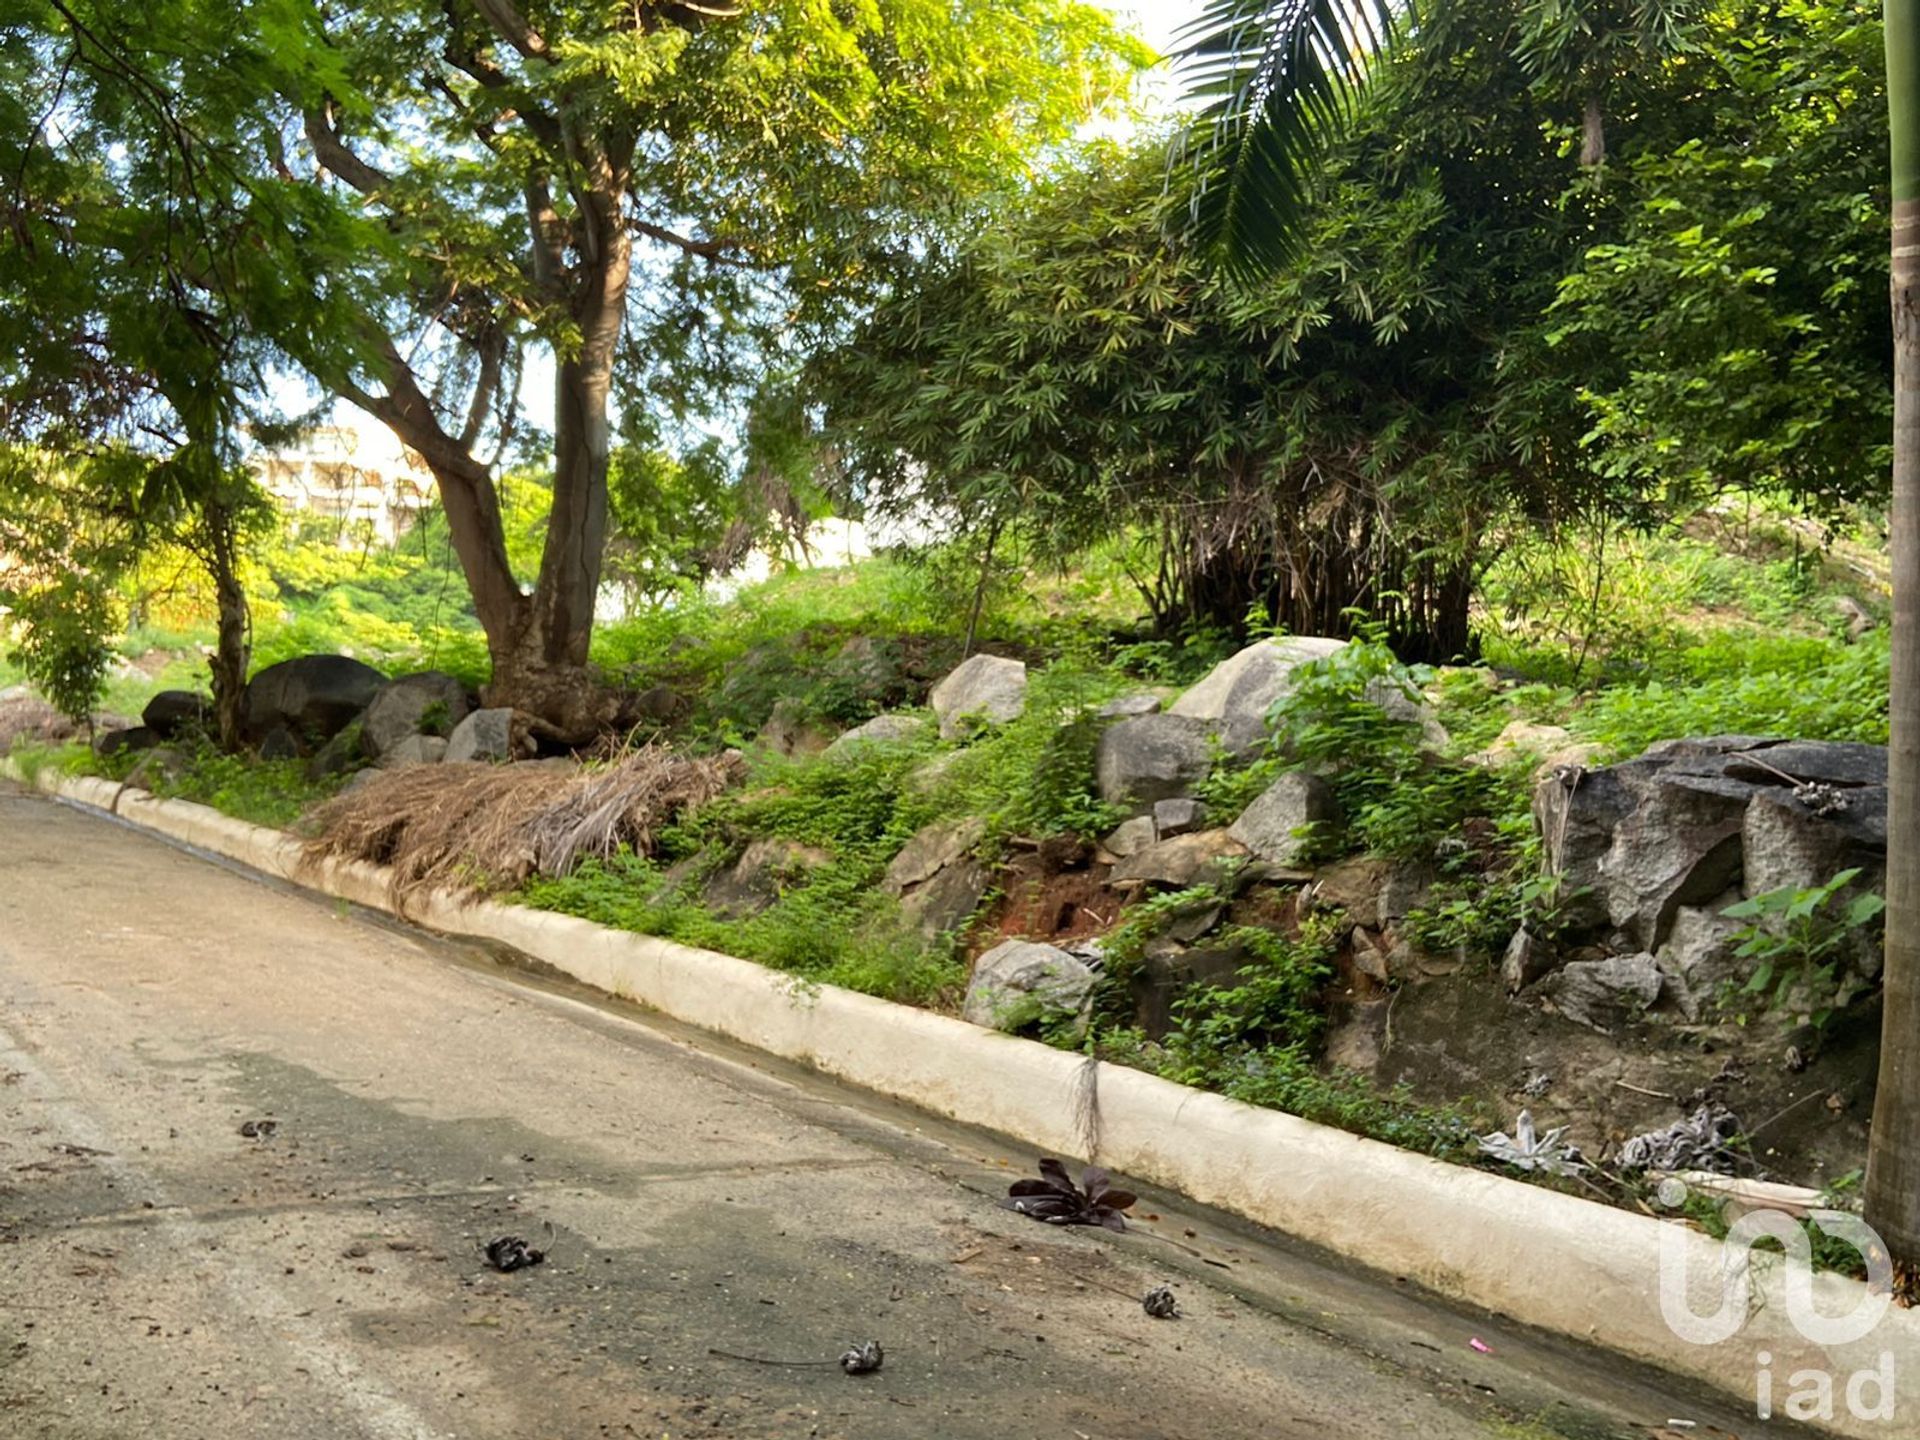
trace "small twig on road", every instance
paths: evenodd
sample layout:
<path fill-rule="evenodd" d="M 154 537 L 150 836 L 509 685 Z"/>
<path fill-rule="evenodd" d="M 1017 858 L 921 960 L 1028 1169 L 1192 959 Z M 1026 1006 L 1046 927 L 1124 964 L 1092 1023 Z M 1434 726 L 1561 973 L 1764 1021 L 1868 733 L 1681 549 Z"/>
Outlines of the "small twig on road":
<path fill-rule="evenodd" d="M 709 1347 L 708 1354 L 750 1363 L 789 1368 L 832 1367 L 838 1366 L 840 1362 L 836 1360 L 785 1360 L 740 1354 L 715 1348 Z"/>
<path fill-rule="evenodd" d="M 1616 1088 L 1621 1088 L 1635 1093 L 1653 1098 L 1658 1098 L 1678 1104 L 1678 1097 L 1666 1092 L 1662 1092 L 1639 1086 L 1625 1080 L 1615 1080 Z"/>

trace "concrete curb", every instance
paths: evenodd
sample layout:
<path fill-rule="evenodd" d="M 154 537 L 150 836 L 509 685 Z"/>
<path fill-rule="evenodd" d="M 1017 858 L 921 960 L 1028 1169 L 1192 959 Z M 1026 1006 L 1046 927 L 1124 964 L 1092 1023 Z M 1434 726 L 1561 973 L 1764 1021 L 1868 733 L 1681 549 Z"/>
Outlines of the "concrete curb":
<path fill-rule="evenodd" d="M 1898 1433 L 1887 1418 L 1857 1417 L 1847 1404 L 1849 1376 L 1890 1363 L 1894 1374 L 1920 1383 L 1920 1311 L 1890 1310 L 1866 1337 L 1829 1348 L 1802 1337 L 1787 1311 L 1788 1266 L 1756 1262 L 1747 1322 L 1733 1337 L 1709 1346 L 1684 1342 L 1662 1317 L 1661 1273 L 1685 1274 L 1684 1298 L 1693 1315 L 1713 1314 L 1723 1299 L 1723 1246 L 1681 1226 L 1418 1155 L 1117 1066 L 1097 1067 L 1097 1154 L 1101 1163 L 1473 1305 L 1702 1381 L 1752 1401 L 1763 1354 L 1779 1414 L 1807 1370 L 1831 1377 L 1831 1416 L 1798 1416 L 1837 1436 L 1884 1437 Z M 1067 1156 L 1087 1149 L 1076 1115 L 1089 1078 L 1081 1057 L 835 987 L 797 987 L 790 978 L 738 958 L 601 927 L 581 919 L 437 893 L 402 917 L 445 933 L 499 941 L 604 991 L 860 1086 Z M 38 772 L 37 788 L 311 889 L 394 914 L 385 870 L 335 862 L 303 867 L 297 842 L 189 802 L 157 799 L 103 780 Z M 1812 1277 L 1812 1303 L 1823 1316 L 1847 1315 L 1867 1301 L 1866 1286 L 1823 1272 Z M 22 779 L 18 766 L 0 756 L 0 774 Z"/>

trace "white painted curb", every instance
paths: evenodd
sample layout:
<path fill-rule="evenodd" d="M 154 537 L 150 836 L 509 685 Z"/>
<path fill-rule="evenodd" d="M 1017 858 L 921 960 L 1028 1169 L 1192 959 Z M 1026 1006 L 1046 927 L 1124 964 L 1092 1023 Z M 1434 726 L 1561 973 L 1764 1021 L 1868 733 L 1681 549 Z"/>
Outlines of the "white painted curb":
<path fill-rule="evenodd" d="M 1686 1299 L 1695 1315 L 1715 1312 L 1721 1300 L 1722 1246 L 1685 1227 L 1443 1162 L 1109 1064 L 1098 1067 L 1098 1160 L 1117 1171 L 1175 1190 L 1447 1296 L 1710 1384 L 1753 1403 L 1759 1354 L 1767 1353 L 1778 1414 L 1803 1370 L 1831 1376 L 1834 1414 L 1816 1426 L 1849 1438 L 1912 1434 L 1920 1393 L 1911 1394 L 1894 1419 L 1858 1418 L 1847 1407 L 1847 1379 L 1891 1357 L 1894 1376 L 1920 1388 L 1920 1311 L 1891 1310 L 1865 1338 L 1829 1349 L 1801 1337 L 1786 1311 L 1786 1266 L 1756 1262 L 1751 1316 L 1736 1336 L 1710 1347 L 1683 1342 L 1663 1319 L 1658 1286 L 1663 1261 L 1687 1274 Z M 445 933 L 497 940 L 604 991 L 860 1086 L 1061 1154 L 1076 1154 L 1082 1058 L 953 1019 L 828 986 L 797 988 L 789 977 L 740 959 L 555 914 L 438 894 L 408 905 L 405 917 Z M 394 914 L 386 870 L 355 863 L 302 866 L 299 845 L 280 832 L 240 822 L 195 803 L 157 799 L 103 780 L 38 773 L 37 787 L 314 890 Z M 1823 1272 L 1812 1278 L 1813 1303 L 1823 1315 L 1847 1315 L 1868 1298 L 1862 1284 Z M 21 779 L 18 766 L 0 756 L 0 773 Z"/>

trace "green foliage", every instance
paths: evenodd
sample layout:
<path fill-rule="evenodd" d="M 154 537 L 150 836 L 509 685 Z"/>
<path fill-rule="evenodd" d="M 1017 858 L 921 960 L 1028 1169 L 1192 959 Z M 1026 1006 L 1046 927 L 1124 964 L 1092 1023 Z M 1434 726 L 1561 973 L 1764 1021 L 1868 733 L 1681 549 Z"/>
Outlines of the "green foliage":
<path fill-rule="evenodd" d="M 645 439 L 633 439 L 614 450 L 608 479 L 611 531 L 607 560 L 607 578 L 626 593 L 629 609 L 689 598 L 754 531 L 743 512 L 742 497 L 719 441 L 710 438 L 681 456 Z"/>
<path fill-rule="evenodd" d="M 257 668 L 304 653 L 348 653 L 388 670 L 438 668 L 476 686 L 488 677 L 487 653 L 462 574 L 453 558 L 444 512 L 432 505 L 421 512 L 415 524 L 391 546 L 376 545 L 368 535 L 349 547 L 337 527 L 301 516 L 260 543 L 252 575 L 257 612 L 254 662 Z"/>
<path fill-rule="evenodd" d="M 1236 925 L 1223 934 L 1223 942 L 1247 948 L 1250 959 L 1227 985 L 1213 985 L 1182 997 L 1168 1039 L 1157 1045 L 1122 1025 L 1097 1026 L 1088 1042 L 1099 1057 L 1250 1103 L 1455 1161 L 1470 1155 L 1481 1118 L 1460 1110 L 1422 1106 L 1403 1087 L 1383 1094 L 1353 1073 L 1323 1073 L 1312 1061 L 1325 1019 L 1318 995 L 1332 975 L 1331 961 L 1338 944 L 1330 918 L 1318 918 L 1292 936 L 1254 925 Z M 1188 906 L 1218 902 L 1211 886 L 1162 896 L 1135 907 L 1108 943 L 1108 962 L 1127 966 L 1147 938 Z"/>
<path fill-rule="evenodd" d="M 262 761 L 249 755 L 225 753 L 205 738 L 176 740 L 170 747 L 181 757 L 177 766 L 147 768 L 141 781 L 157 796 L 194 801 L 253 824 L 291 830 L 308 810 L 338 792 L 346 777 L 309 778 L 304 760 Z M 78 763 L 80 769 L 121 781 L 141 762 L 144 752 L 134 751 L 99 757 L 88 752 Z"/>
<path fill-rule="evenodd" d="M 530 906 L 576 915 L 619 929 L 656 935 L 750 959 L 813 983 L 831 984 L 908 1003 L 924 1004 L 952 996 L 964 983 L 966 973 L 949 946 L 931 945 L 901 927 L 894 902 L 877 892 L 857 864 L 838 864 L 783 893 L 769 909 L 743 920 L 722 919 L 701 905 L 689 885 L 677 885 L 656 868 L 631 856 L 588 862 L 567 877 L 534 880 L 516 898 Z"/>
<path fill-rule="evenodd" d="M 936 506 L 971 533 L 1018 528 L 1054 555 L 1079 549 L 1133 520 L 1152 545 L 1133 573 L 1157 618 L 1243 632 L 1250 610 L 1297 633 L 1339 633 L 1348 606 L 1365 605 L 1440 656 L 1466 646 L 1466 591 L 1486 533 L 1508 515 L 1544 516 L 1575 505 L 1584 488 L 1572 392 L 1540 371 L 1546 353 L 1539 317 L 1574 246 L 1557 164 L 1538 142 L 1539 115 L 1512 96 L 1517 70 L 1496 52 L 1412 58 L 1367 113 L 1364 133 L 1342 152 L 1299 262 L 1271 280 L 1244 287 L 1224 282 L 1180 229 L 1189 195 L 1167 182 L 1161 147 L 1097 147 L 1058 169 L 951 255 L 936 251 L 812 377 L 827 401 L 830 434 L 863 499 L 883 509 Z"/>
<path fill-rule="evenodd" d="M 1190 97 L 1200 102 L 1178 154 L 1198 193 L 1195 220 L 1204 243 L 1237 270 L 1256 274 L 1286 265 L 1306 246 L 1313 204 L 1318 198 L 1329 153 L 1346 137 L 1373 68 L 1372 51 L 1403 26 L 1402 16 L 1385 0 L 1345 5 L 1326 0 L 1284 5 L 1265 0 L 1211 0 L 1194 20 L 1183 57 Z"/>
<path fill-rule="evenodd" d="M 734 744 L 752 737 L 780 699 L 803 715 L 850 725 L 918 697 L 919 690 L 959 661 L 962 616 L 932 568 L 918 560 L 876 557 L 845 568 L 781 571 L 726 598 L 688 594 L 671 605 L 600 627 L 592 651 L 597 664 L 635 689 L 662 683 L 693 700 L 691 729 Z M 984 611 L 977 637 L 996 647 L 1023 648 L 1043 635 L 1047 617 L 1033 593 L 1012 594 Z"/>
<path fill-rule="evenodd" d="M 138 491 L 144 467 L 122 454 L 68 462 L 44 450 L 0 447 L 0 558 L 0 614 L 7 615 L 12 636 L 8 657 L 57 709 L 78 722 L 88 720 L 105 687 L 113 642 L 124 624 L 125 610 L 115 586 L 134 560 L 138 538 Z"/>
<path fill-rule="evenodd" d="M 1795 1221 L 1807 1236 L 1814 1271 L 1829 1271 L 1863 1281 L 1867 1279 L 1866 1258 L 1854 1243 L 1827 1233 L 1806 1216 Z M 1689 1193 L 1680 1212 L 1715 1240 L 1724 1240 L 1730 1232 L 1729 1201 L 1696 1191 Z M 1856 1170 L 1839 1177 L 1823 1188 L 1819 1208 L 1837 1210 L 1858 1209 L 1858 1191 L 1863 1172 Z M 1781 1253 L 1781 1246 L 1771 1237 L 1762 1237 L 1752 1247 L 1759 1253 Z"/>
<path fill-rule="evenodd" d="M 1179 1002 L 1173 1031 L 1157 1046 L 1123 1027 L 1097 1031 L 1091 1043 L 1103 1058 L 1151 1070 L 1173 1080 L 1434 1155 L 1459 1159 L 1471 1153 L 1479 1118 L 1453 1109 L 1422 1106 L 1403 1088 L 1382 1094 L 1356 1074 L 1321 1072 L 1312 1056 L 1325 1021 L 1317 1003 L 1337 944 L 1332 925 L 1323 918 L 1292 937 L 1258 927 L 1233 927 L 1222 938 L 1246 948 L 1252 957 L 1229 984 L 1198 989 Z M 1172 910 L 1197 899 L 1191 892 L 1150 915 L 1140 915 L 1133 933 L 1149 930 Z"/>
<path fill-rule="evenodd" d="M 1636 755 L 1655 740 L 1688 735 L 1735 733 L 1885 743 L 1888 731 L 1888 634 L 1880 630 L 1851 645 L 1835 642 L 1755 643 L 1742 636 L 1729 636 L 1686 655 L 1680 679 L 1616 686 L 1600 692 L 1573 716 L 1572 726 L 1582 737 L 1600 742 L 1613 757 Z"/>
<path fill-rule="evenodd" d="M 1195 796 L 1208 806 L 1210 823 L 1229 825 L 1283 773 L 1293 767 L 1285 755 L 1271 754 L 1243 761 L 1216 745 L 1209 775 L 1195 787 Z"/>
<path fill-rule="evenodd" d="M 1751 997 L 1763 1006 L 1778 1007 L 1798 992 L 1809 1006 L 1812 1023 L 1823 1028 L 1832 1018 L 1839 988 L 1839 971 L 1861 942 L 1863 931 L 1871 932 L 1886 908 L 1882 897 L 1868 892 L 1841 899 L 1861 872 L 1854 868 L 1841 871 L 1824 884 L 1808 887 L 1786 886 L 1754 895 L 1721 911 L 1725 917 L 1749 921 L 1734 937 L 1740 942 L 1736 955 L 1758 962 L 1748 980 L 1729 1001 Z"/>
<path fill-rule="evenodd" d="M 1120 815 L 1098 797 L 1095 775 L 1095 751 L 1102 724 L 1095 716 L 1101 703 L 1126 689 L 1126 679 L 1117 670 L 1071 656 L 1057 661 L 1030 677 L 1024 712 L 1016 720 L 988 731 L 958 753 L 942 772 L 934 795 L 944 810 L 987 818 L 991 833 L 1043 836 L 1059 833 L 1099 835 L 1118 823 Z"/>
<path fill-rule="evenodd" d="M 116 598 L 96 574 L 68 574 L 28 595 L 13 595 L 10 608 L 22 631 L 9 658 L 19 665 L 24 677 L 62 713 L 75 721 L 87 722 L 103 692 L 112 652 L 110 642 L 120 622 Z"/>
<path fill-rule="evenodd" d="M 1331 917 L 1310 918 L 1293 938 L 1274 930 L 1242 925 L 1222 933 L 1221 944 L 1242 946 L 1251 956 L 1230 985 L 1200 987 L 1180 1000 L 1175 1009 L 1175 1027 L 1165 1044 L 1176 1065 L 1215 1068 L 1227 1057 L 1270 1046 L 1295 1047 L 1310 1054 L 1325 1027 L 1318 994 L 1331 975 L 1331 962 L 1339 944 Z"/>
<path fill-rule="evenodd" d="M 741 956 L 811 980 L 921 1004 L 950 994 L 965 978 L 951 942 L 930 943 L 903 925 L 895 901 L 877 885 L 894 853 L 935 813 L 931 804 L 906 778 L 927 752 L 915 746 L 874 746 L 848 756 L 803 763 L 761 759 L 745 788 L 722 796 L 660 836 L 663 861 L 683 861 L 668 871 L 631 855 L 584 866 L 568 877 L 532 881 L 520 895 L 522 902 Z M 769 908 L 743 919 L 724 918 L 707 909 L 698 897 L 704 879 L 754 838 L 789 840 L 824 853 L 825 862 L 798 867 Z"/>
<path fill-rule="evenodd" d="M 1644 146 L 1607 178 L 1619 219 L 1617 238 L 1594 246 L 1565 279 L 1553 311 L 1556 338 L 1584 367 L 1583 398 L 1594 420 L 1588 441 L 1603 469 L 1680 504 L 1732 486 L 1786 493 L 1813 505 L 1885 494 L 1891 426 L 1884 57 L 1878 8 L 1851 0 L 1794 0 L 1779 6 L 1741 6 L 1702 13 L 1699 42 L 1658 84 L 1667 91 L 1639 113 Z"/>
<path fill-rule="evenodd" d="M 1610 523 L 1591 536 L 1571 531 L 1511 545 L 1489 569 L 1482 584 L 1484 654 L 1492 662 L 1566 685 L 1637 678 L 1683 669 L 1687 652 L 1724 630 L 1750 630 L 1755 641 L 1767 645 L 1843 634 L 1846 616 L 1834 602 L 1844 596 L 1869 614 L 1884 610 L 1884 593 L 1852 571 L 1847 561 L 1874 554 L 1843 532 L 1817 530 L 1780 504 L 1721 506 L 1690 516 L 1683 524 L 1644 534 Z"/>
<path fill-rule="evenodd" d="M 90 746 L 81 741 L 60 745 L 47 745 L 29 742 L 16 744 L 4 756 L 19 772 L 22 782 L 30 788 L 37 786 L 40 774 L 50 772 L 65 775 L 94 773 L 99 761 Z"/>
<path fill-rule="evenodd" d="M 595 455 L 616 385 L 620 412 L 677 433 L 726 427 L 809 345 L 844 343 L 847 317 L 935 239 L 973 223 L 984 198 L 1019 181 L 1033 157 L 1120 101 L 1147 52 L 1079 0 L 887 0 L 852 6 L 764 0 L 720 13 L 563 0 L 523 7 L 388 0 L 342 8 L 301 0 L 246 5 L 168 0 L 130 9 L 114 0 L 27 0 L 0 36 L 0 161 L 23 195 L 0 246 L 5 391 L 15 372 L 35 378 L 42 412 L 108 413 L 144 442 L 176 424 L 196 454 L 232 440 L 236 405 L 273 370 L 302 369 L 326 392 L 369 410 L 429 459 L 463 519 L 461 556 L 496 649 L 553 623 L 575 664 L 588 636 L 609 494 Z M 517 604 L 514 567 L 527 561 L 494 463 L 514 440 L 521 368 L 537 350 L 557 359 L 554 507 L 533 607 Z M 626 508 L 630 528 L 640 527 L 649 494 L 685 504 L 689 488 L 656 474 Z M 540 703 L 539 679 L 512 676 Z"/>
<path fill-rule="evenodd" d="M 1516 831 L 1526 807 L 1519 778 L 1507 772 L 1446 761 L 1425 751 L 1419 714 L 1429 670 L 1403 666 L 1383 641 L 1378 627 L 1364 627 L 1361 636 L 1333 655 L 1298 667 L 1293 688 L 1277 702 L 1270 717 L 1275 751 L 1293 763 L 1330 774 L 1352 842 L 1372 854 L 1409 858 L 1430 857 L 1457 839 L 1468 816 L 1499 815 Z"/>

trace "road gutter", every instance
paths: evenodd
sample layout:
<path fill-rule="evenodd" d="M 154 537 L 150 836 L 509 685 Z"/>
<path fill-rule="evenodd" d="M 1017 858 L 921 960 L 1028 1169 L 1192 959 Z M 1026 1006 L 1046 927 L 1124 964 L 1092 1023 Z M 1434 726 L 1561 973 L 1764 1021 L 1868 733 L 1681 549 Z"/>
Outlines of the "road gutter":
<path fill-rule="evenodd" d="M 1691 1313 L 1711 1315 L 1722 1302 L 1723 1246 L 1686 1227 L 1407 1152 L 1317 1124 L 856 992 L 807 984 L 739 958 L 600 926 L 581 919 L 439 892 L 395 906 L 388 871 L 356 862 L 306 862 L 298 841 L 191 802 L 159 799 L 105 780 L 39 771 L 29 783 L 15 762 L 0 756 L 0 775 L 294 885 L 380 911 L 438 932 L 504 944 L 606 993 L 941 1116 L 1000 1132 L 1051 1154 L 1082 1155 L 1458 1301 L 1685 1376 L 1752 1403 L 1763 1353 L 1776 1407 L 1799 1388 L 1796 1371 L 1830 1377 L 1832 1417 L 1804 1417 L 1834 1436 L 1883 1437 L 1898 1433 L 1886 1420 L 1857 1417 L 1847 1402 L 1849 1377 L 1881 1368 L 1886 1355 L 1910 1391 L 1898 1418 L 1920 1409 L 1920 1312 L 1893 1309 L 1862 1339 L 1825 1347 L 1804 1337 L 1788 1315 L 1789 1267 L 1778 1262 L 1753 1265 L 1751 1314 L 1737 1335 L 1714 1345 L 1686 1344 L 1662 1318 L 1661 1273 L 1683 1273 Z M 1812 1304 L 1824 1316 L 1848 1315 L 1867 1300 L 1862 1283 L 1822 1271 L 1811 1278 Z"/>

